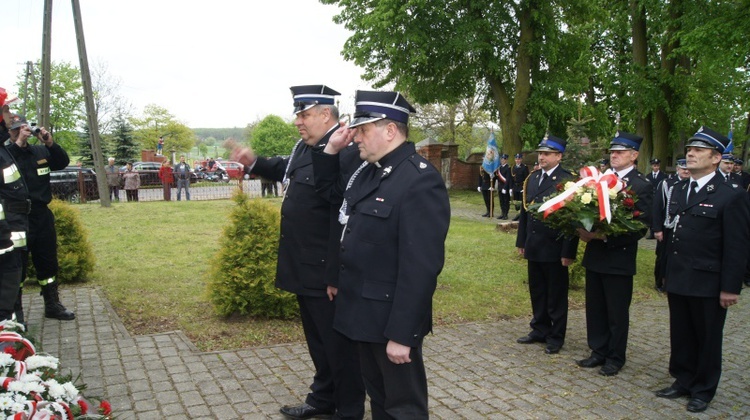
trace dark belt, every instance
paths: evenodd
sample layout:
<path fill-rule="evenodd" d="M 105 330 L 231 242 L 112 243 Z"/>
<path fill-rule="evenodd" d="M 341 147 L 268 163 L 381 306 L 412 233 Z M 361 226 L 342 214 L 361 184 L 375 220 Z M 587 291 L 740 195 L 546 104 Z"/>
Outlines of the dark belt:
<path fill-rule="evenodd" d="M 31 210 L 31 202 L 28 198 L 27 200 L 2 200 L 3 210 L 7 212 L 23 214 L 29 214 Z"/>

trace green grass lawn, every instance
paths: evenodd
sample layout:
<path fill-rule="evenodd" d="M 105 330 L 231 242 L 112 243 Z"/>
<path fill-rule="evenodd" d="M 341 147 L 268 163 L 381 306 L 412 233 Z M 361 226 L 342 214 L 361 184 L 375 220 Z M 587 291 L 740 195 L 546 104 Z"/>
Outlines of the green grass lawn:
<path fill-rule="evenodd" d="M 96 255 L 97 265 L 92 277 L 86 284 L 100 286 L 131 334 L 148 334 L 180 329 L 184 331 L 201 350 L 208 351 L 304 340 L 299 320 L 279 321 L 236 316 L 228 319 L 216 316 L 206 297 L 206 274 L 209 261 L 217 250 L 219 239 L 233 203 L 229 200 L 213 201 L 117 203 L 106 209 L 94 204 L 78 206 Z M 515 253 L 515 234 L 496 230 L 496 220 L 472 217 L 483 212 L 484 208 L 480 194 L 472 191 L 451 192 L 453 218 L 446 243 L 446 260 L 434 299 L 434 315 L 437 323 L 480 322 L 530 315 L 530 306 L 526 282 L 526 262 Z M 643 250 L 639 253 L 639 274 L 636 278 L 635 300 L 646 299 L 656 296 L 652 286 L 653 251 Z M 570 307 L 583 306 L 582 279 L 571 288 Z M 281 199 L 273 198 L 267 200 L 279 204 Z"/>

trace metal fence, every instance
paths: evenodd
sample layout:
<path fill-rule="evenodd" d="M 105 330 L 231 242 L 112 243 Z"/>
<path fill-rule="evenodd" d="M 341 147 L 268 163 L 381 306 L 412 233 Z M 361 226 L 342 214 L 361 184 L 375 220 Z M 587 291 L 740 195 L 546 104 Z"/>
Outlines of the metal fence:
<path fill-rule="evenodd" d="M 264 192 L 259 179 L 249 180 L 230 180 L 226 182 L 212 182 L 202 181 L 190 184 L 190 200 L 208 200 L 229 199 L 238 188 L 250 197 L 262 197 Z M 99 203 L 99 196 L 97 187 L 95 183 L 78 182 L 74 185 L 74 189 L 64 192 L 52 192 L 57 198 L 74 203 Z M 165 192 L 162 186 L 141 187 L 138 191 L 138 201 L 165 201 Z M 170 201 L 177 201 L 177 188 L 174 184 L 170 189 Z M 127 201 L 125 190 L 121 188 L 118 192 L 118 197 L 121 202 Z M 186 201 L 186 195 L 183 189 L 181 199 Z M 269 195 L 275 195 L 271 191 Z"/>

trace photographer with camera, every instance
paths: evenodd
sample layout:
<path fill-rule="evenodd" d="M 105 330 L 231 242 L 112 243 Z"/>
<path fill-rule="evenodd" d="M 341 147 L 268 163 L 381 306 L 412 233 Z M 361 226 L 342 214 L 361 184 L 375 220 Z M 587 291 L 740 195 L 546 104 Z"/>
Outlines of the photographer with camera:
<path fill-rule="evenodd" d="M 75 320 L 75 314 L 67 309 L 60 303 L 56 278 L 58 272 L 57 241 L 53 214 L 47 206 L 52 198 L 50 186 L 50 171 L 64 169 L 70 162 L 68 155 L 62 147 L 54 142 L 52 135 L 44 128 L 32 127 L 23 115 L 13 115 L 9 117 L 10 144 L 6 147 L 15 160 L 28 187 L 31 204 L 29 215 L 29 230 L 27 244 L 27 250 L 24 254 L 24 269 L 22 280 L 26 279 L 26 270 L 29 251 L 32 255 L 32 259 L 45 303 L 45 317 L 63 320 Z M 21 291 L 16 304 L 16 317 L 23 322 L 23 311 L 21 307 Z M 27 142 L 34 135 L 41 144 L 31 145 Z"/>

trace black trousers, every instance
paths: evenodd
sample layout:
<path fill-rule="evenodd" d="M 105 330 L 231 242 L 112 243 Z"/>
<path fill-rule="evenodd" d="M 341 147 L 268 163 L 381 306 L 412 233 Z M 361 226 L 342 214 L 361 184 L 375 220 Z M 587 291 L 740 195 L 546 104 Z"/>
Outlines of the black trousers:
<path fill-rule="evenodd" d="M 604 359 L 609 363 L 621 368 L 625 364 L 627 343 L 629 327 L 629 309 L 632 298 L 633 284 L 633 276 L 625 276 L 599 273 L 586 269 L 586 319 L 588 344 L 594 356 Z"/>
<path fill-rule="evenodd" d="M 554 262 L 540 262 L 528 261 L 528 277 L 533 316 L 530 326 L 532 330 L 531 336 L 541 339 L 545 339 L 548 344 L 563 345 L 567 328 L 569 276 L 568 268 L 563 266 L 560 261 Z"/>
<path fill-rule="evenodd" d="M 134 189 L 132 190 L 128 189 L 127 191 L 126 189 L 126 197 L 128 202 L 134 201 L 138 201 L 138 189 Z"/>
<path fill-rule="evenodd" d="M 675 378 L 674 388 L 691 393 L 691 397 L 710 402 L 715 395 L 721 374 L 723 330 L 728 311 L 720 306 L 718 297 L 705 298 L 685 296 L 668 293 L 668 298 L 670 318 L 670 334 L 671 350 L 669 366 L 670 375 Z"/>
<path fill-rule="evenodd" d="M 394 364 L 388 358 L 386 352 L 387 343 L 373 343 L 359 342 L 359 348 L 363 379 L 370 398 L 372 416 L 372 420 L 391 419 L 429 419 L 427 382 L 422 353 L 422 344 L 411 350 L 410 356 L 411 362 L 403 364 Z"/>
<path fill-rule="evenodd" d="M 503 216 L 507 216 L 509 212 L 510 206 L 510 195 L 508 191 L 506 189 L 506 193 L 499 192 L 499 198 L 500 206 L 502 213 Z"/>
<path fill-rule="evenodd" d="M 18 295 L 22 277 L 22 250 L 14 250 L 0 255 L 0 320 L 10 319 L 12 315 Z"/>
<path fill-rule="evenodd" d="M 309 352 L 316 371 L 310 388 L 312 392 L 307 395 L 306 403 L 320 409 L 336 409 L 337 418 L 346 419 L 362 419 L 364 415 L 365 390 L 361 374 L 357 344 L 333 329 L 333 319 L 335 311 L 335 301 L 331 302 L 327 297 L 297 296 L 303 327 Z"/>
<path fill-rule="evenodd" d="M 493 199 L 491 195 L 491 191 L 487 190 L 482 190 L 482 193 L 486 208 L 486 212 L 491 215 L 494 211 L 495 210 L 491 208 L 493 203 L 492 204 Z"/>
<path fill-rule="evenodd" d="M 28 254 L 30 253 L 37 275 L 37 280 L 45 280 L 56 276 L 59 270 L 57 252 L 56 234 L 54 216 L 51 211 L 47 206 L 34 206 L 29 216 L 29 230 L 27 238 L 27 251 L 23 253 L 23 267 L 22 280 L 27 278 Z"/>

